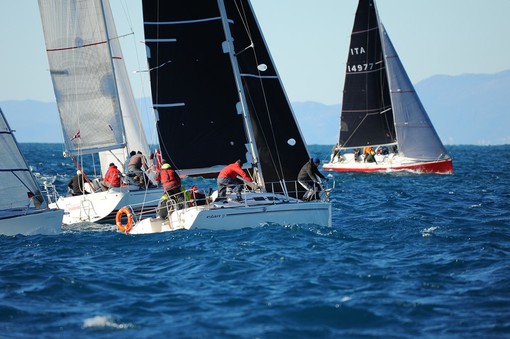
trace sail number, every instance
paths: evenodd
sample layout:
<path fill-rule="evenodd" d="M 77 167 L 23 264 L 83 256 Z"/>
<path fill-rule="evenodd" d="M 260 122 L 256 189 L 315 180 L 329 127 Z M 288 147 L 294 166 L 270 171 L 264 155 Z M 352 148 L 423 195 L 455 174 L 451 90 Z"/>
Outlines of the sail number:
<path fill-rule="evenodd" d="M 364 63 L 366 64 L 351 65 L 347 65 L 347 71 L 350 72 L 357 72 L 368 71 L 373 70 L 374 66 L 374 63 Z"/>

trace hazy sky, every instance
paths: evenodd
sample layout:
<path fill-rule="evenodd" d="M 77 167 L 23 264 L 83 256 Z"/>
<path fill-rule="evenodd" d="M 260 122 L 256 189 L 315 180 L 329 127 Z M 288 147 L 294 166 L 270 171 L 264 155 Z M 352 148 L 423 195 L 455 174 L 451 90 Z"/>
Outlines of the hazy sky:
<path fill-rule="evenodd" d="M 390 36 L 413 83 L 437 74 L 456 75 L 466 73 L 492 73 L 510 69 L 510 19 L 510 0 L 379 0 L 377 4 L 380 17 Z M 316 101 L 326 104 L 340 104 L 344 77 L 344 70 L 352 25 L 357 4 L 357 0 L 252 0 L 253 6 L 289 97 L 291 101 Z M 0 44 L 1 48 L 0 77 L 0 100 L 21 100 L 30 99 L 51 102 L 54 98 L 45 50 L 42 29 L 36 0 L 2 0 L 0 14 Z M 134 31 L 134 35 L 122 39 L 124 56 L 131 75 L 135 97 L 149 96 L 147 80 L 134 71 L 146 68 L 145 51 L 142 44 L 143 34 L 140 0 L 110 0 L 119 36 Z"/>

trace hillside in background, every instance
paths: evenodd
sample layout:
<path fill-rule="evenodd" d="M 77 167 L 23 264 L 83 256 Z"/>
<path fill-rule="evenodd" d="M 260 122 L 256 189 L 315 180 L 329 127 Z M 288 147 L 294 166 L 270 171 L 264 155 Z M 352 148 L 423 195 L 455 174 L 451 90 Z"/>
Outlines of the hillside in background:
<path fill-rule="evenodd" d="M 440 75 L 429 78 L 415 85 L 417 91 L 442 141 L 447 145 L 458 144 L 489 145 L 510 144 L 510 97 L 509 93 L 510 83 L 510 70 L 494 74 L 466 74 L 458 76 L 448 76 Z M 19 142 L 62 142 L 62 136 L 56 104 L 28 100 L 24 101 L 2 101 L 0 105 L 12 129 L 16 130 L 16 137 Z M 292 105 L 304 136 L 308 144 L 332 145 L 338 140 L 340 105 L 326 105 L 314 102 L 294 102 Z M 147 126 L 154 123 L 147 121 Z"/>
<path fill-rule="evenodd" d="M 464 144 L 485 145 L 510 144 L 510 70 L 494 74 L 466 74 L 458 76 L 448 76 L 440 75 L 429 78 L 417 84 L 416 89 L 438 133 L 445 144 Z"/>

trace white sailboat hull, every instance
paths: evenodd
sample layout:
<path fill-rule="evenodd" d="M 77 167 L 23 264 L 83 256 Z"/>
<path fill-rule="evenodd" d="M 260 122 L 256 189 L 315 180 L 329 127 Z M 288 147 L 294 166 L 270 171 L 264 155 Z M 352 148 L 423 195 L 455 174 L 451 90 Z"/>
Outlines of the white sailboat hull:
<path fill-rule="evenodd" d="M 86 195 L 61 197 L 54 203 L 49 204 L 50 208 L 60 209 L 64 210 L 63 224 L 69 225 L 81 222 L 114 222 L 117 211 L 122 207 L 126 205 L 132 205 L 136 212 L 140 212 L 138 208 L 143 206 L 143 210 L 148 212 L 153 211 L 157 204 L 158 199 L 162 196 L 163 192 L 161 188 L 145 190 L 133 190 L 131 191 L 123 187 L 118 188 L 113 188 L 105 192 L 98 192 Z"/>
<path fill-rule="evenodd" d="M 63 215 L 64 211 L 62 210 L 46 209 L 40 210 L 30 210 L 30 212 L 26 214 L 7 217 L 0 219 L 0 234 L 10 236 L 19 234 L 26 235 L 32 235 L 39 234 L 52 235 L 61 233 Z"/>
<path fill-rule="evenodd" d="M 331 203 L 319 201 L 306 202 L 300 201 L 294 199 L 290 200 L 278 195 L 270 195 L 281 200 L 276 203 L 258 202 L 247 197 L 248 201 L 244 202 L 213 203 L 205 206 L 191 207 L 173 212 L 168 219 L 147 218 L 135 223 L 129 233 L 136 234 L 158 233 L 183 229 L 233 230 L 245 228 L 254 228 L 273 224 L 282 225 L 313 224 L 327 227 L 331 227 Z M 257 197 L 261 194 L 253 194 Z"/>
<path fill-rule="evenodd" d="M 376 155 L 375 158 L 376 162 L 365 162 L 362 160 L 356 161 L 353 154 L 349 153 L 333 159 L 334 160 L 322 166 L 324 170 L 343 172 L 373 172 L 396 171 L 410 171 L 426 173 L 443 173 L 448 174 L 453 172 L 451 159 L 447 159 L 431 161 L 425 161 L 404 157 L 397 154 L 383 155 Z"/>

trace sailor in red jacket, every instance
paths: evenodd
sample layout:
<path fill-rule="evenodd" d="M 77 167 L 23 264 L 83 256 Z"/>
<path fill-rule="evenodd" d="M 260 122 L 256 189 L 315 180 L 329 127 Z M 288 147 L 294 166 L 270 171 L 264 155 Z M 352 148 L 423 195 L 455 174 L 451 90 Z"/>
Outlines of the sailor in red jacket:
<path fill-rule="evenodd" d="M 242 200 L 241 191 L 243 182 L 236 176 L 241 176 L 245 180 L 252 183 L 252 180 L 244 171 L 241 167 L 241 160 L 237 160 L 237 161 L 227 166 L 221 170 L 219 174 L 217 179 L 218 191 L 218 198 L 214 201 L 226 201 L 226 195 L 227 187 L 233 187 L 233 191 L 236 193 L 238 202 Z"/>
<path fill-rule="evenodd" d="M 156 181 L 160 181 L 162 183 L 164 191 L 168 198 L 173 198 L 178 203 L 176 208 L 180 209 L 183 208 L 184 197 L 181 191 L 181 181 L 178 174 L 174 171 L 168 163 L 164 163 L 155 178 Z"/>
<path fill-rule="evenodd" d="M 107 191 L 109 188 L 114 187 L 120 187 L 120 176 L 121 172 L 120 171 L 114 163 L 110 163 L 106 174 L 105 175 L 104 180 L 100 184 L 102 191 Z"/>
<path fill-rule="evenodd" d="M 156 181 L 160 181 L 162 183 L 164 191 L 170 195 L 182 192 L 181 191 L 181 182 L 179 177 L 175 171 L 171 167 L 168 163 L 162 165 L 160 170 L 155 178 Z"/>

